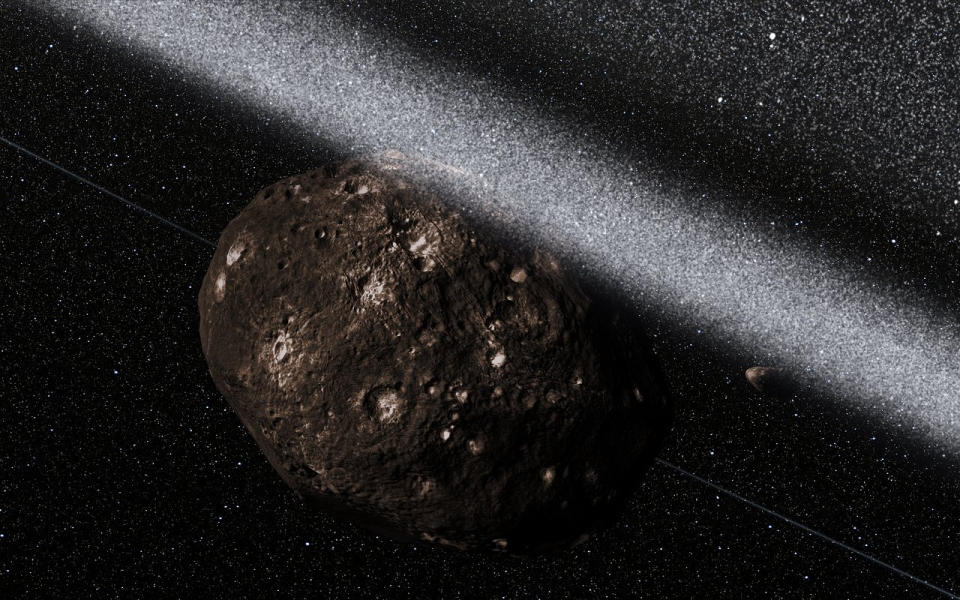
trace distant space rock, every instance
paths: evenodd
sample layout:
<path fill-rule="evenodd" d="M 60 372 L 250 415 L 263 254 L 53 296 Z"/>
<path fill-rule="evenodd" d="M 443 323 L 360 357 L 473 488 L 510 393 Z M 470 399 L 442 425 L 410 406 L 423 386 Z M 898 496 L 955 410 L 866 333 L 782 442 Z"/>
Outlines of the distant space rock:
<path fill-rule="evenodd" d="M 613 306 L 589 297 L 549 254 L 509 244 L 492 229 L 473 224 L 421 173 L 433 169 L 456 175 L 456 170 L 393 153 L 370 161 L 347 161 L 283 180 L 262 190 L 222 234 L 199 293 L 201 343 L 214 381 L 284 480 L 304 499 L 370 529 L 400 539 L 434 542 L 458 548 L 526 553 L 566 547 L 612 521 L 662 443 L 670 423 L 671 407 L 661 375 L 636 325 Z"/>
<path fill-rule="evenodd" d="M 755 366 L 745 370 L 745 376 L 748 382 L 759 392 L 773 396 L 791 396 L 796 390 L 796 385 L 785 372 L 780 369 L 775 367 L 759 366 Z"/>

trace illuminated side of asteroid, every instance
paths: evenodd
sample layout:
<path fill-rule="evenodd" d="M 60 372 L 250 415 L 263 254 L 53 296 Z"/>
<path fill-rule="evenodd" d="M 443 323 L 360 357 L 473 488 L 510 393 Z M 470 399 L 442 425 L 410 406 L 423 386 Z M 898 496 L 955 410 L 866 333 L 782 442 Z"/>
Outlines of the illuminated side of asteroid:
<path fill-rule="evenodd" d="M 371 162 L 349 161 L 286 179 L 266 188 L 225 228 L 204 280 L 199 299 L 201 343 L 214 381 L 281 476 L 303 499 L 381 533 L 402 539 L 441 543 L 457 548 L 527 553 L 570 546 L 613 520 L 662 443 L 672 414 L 661 375 L 634 324 L 610 306 L 591 299 L 548 253 L 509 247 L 472 224 L 419 175 L 422 164 L 394 155 Z"/>

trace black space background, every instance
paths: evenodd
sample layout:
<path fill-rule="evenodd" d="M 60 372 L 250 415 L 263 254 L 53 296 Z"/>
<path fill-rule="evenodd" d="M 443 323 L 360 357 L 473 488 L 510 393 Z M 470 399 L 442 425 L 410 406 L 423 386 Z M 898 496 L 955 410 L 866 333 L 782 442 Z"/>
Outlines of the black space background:
<path fill-rule="evenodd" d="M 616 527 L 559 557 L 522 560 L 464 554 L 430 546 L 392 543 L 299 506 L 212 385 L 200 350 L 195 296 L 213 250 L 7 146 L 0 146 L 0 295 L 0 376 L 0 588 L 17 597 L 465 597 L 846 597 L 941 597 L 930 590 L 657 465 Z M 334 158 L 319 142 L 182 76 L 14 2 L 0 2 L 0 134 L 211 240 L 262 186 Z M 683 409 L 663 457 L 941 587 L 960 592 L 960 477 L 956 458 L 860 414 L 841 399 L 818 396 L 779 400 L 758 396 L 741 378 L 753 357 L 692 333 L 696 326 L 651 320 L 649 328 Z M 919 205 L 945 191 L 930 173 L 957 169 L 949 141 L 923 156 L 923 169 L 908 171 L 854 160 L 880 150 L 859 145 L 850 149 L 843 167 L 835 136 L 802 131 L 803 118 L 787 124 L 779 153 L 754 153 L 753 131 L 638 92 L 631 100 L 643 113 L 625 122 L 606 85 L 629 89 L 636 81 L 588 77 L 586 89 L 548 67 L 538 80 L 529 73 L 556 60 L 520 39 L 495 34 L 499 17 L 465 27 L 450 14 L 424 6 L 362 5 L 351 13 L 427 52 L 442 52 L 533 97 L 550 98 L 558 116 L 577 114 L 586 124 L 628 137 L 642 134 L 660 160 L 721 184 L 782 194 L 783 204 L 739 207 L 739 211 L 806 217 L 811 232 L 847 254 L 888 252 L 879 278 L 932 291 L 944 306 L 956 307 L 957 241 L 928 237 L 934 226 L 956 230 L 955 214 L 932 211 L 932 224 L 885 209 L 888 193 Z M 907 250 L 870 246 L 893 235 L 914 244 Z M 938 135 L 958 134 L 956 115 Z M 947 52 L 942 77 L 956 71 Z M 567 69 L 590 69 L 589 58 Z"/>

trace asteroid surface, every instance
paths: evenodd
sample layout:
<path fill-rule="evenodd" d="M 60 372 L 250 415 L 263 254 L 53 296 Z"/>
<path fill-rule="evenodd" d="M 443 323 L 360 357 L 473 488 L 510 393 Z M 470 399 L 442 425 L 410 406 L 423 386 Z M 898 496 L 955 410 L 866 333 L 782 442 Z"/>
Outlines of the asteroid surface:
<path fill-rule="evenodd" d="M 609 304 L 590 297 L 549 253 L 508 243 L 490 224 L 469 221 L 412 160 L 395 154 L 373 160 L 349 160 L 286 179 L 263 189 L 223 231 L 199 295 L 200 337 L 212 378 L 276 470 L 302 498 L 365 527 L 399 539 L 429 541 L 464 549 L 529 553 L 568 547 L 613 520 L 658 450 L 670 424 L 671 409 L 663 379 L 636 325 Z"/>

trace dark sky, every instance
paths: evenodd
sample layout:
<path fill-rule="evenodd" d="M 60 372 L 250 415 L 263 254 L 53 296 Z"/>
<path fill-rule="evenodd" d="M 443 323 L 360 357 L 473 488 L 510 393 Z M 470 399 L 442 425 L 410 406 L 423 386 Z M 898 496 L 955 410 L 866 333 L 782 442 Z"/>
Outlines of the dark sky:
<path fill-rule="evenodd" d="M 237 596 L 451 598 L 602 597 L 945 597 L 937 592 L 665 467 L 655 464 L 615 527 L 559 557 L 528 559 L 478 556 L 385 540 L 299 506 L 213 385 L 200 350 L 196 296 L 213 248 L 11 147 L 0 144 L 2 294 L 0 452 L 0 587 L 23 597 Z M 531 105 L 605 136 L 610 146 L 649 157 L 653 174 L 740 192 L 731 212 L 807 224 L 801 234 L 846 258 L 870 254 L 881 265 L 869 274 L 891 299 L 909 299 L 919 289 L 949 314 L 956 314 L 960 115 L 956 93 L 958 21 L 955 9 L 927 1 L 908 9 L 872 8 L 868 2 L 794 8 L 785 3 L 684 3 L 683 8 L 616 11 L 608 4 L 413 2 L 328 2 L 344 19 L 451 69 L 488 78 Z M 261 187 L 343 155 L 339 141 L 305 134 L 292 122 L 69 20 L 0 0 L 0 135 L 211 241 Z M 760 396 L 742 377 L 757 355 L 699 335 L 696 324 L 675 322 L 654 311 L 642 313 L 681 409 L 662 458 L 941 588 L 960 594 L 960 457 L 892 418 L 881 419 L 822 389 L 782 399 Z M 785 33 L 802 13 L 817 23 L 794 44 Z M 715 110 L 718 98 L 743 105 L 737 114 Z M 750 91 L 784 108 L 761 110 Z M 784 44 L 777 60 L 761 52 L 769 44 Z M 761 47 L 736 40 L 767 36 Z"/>

